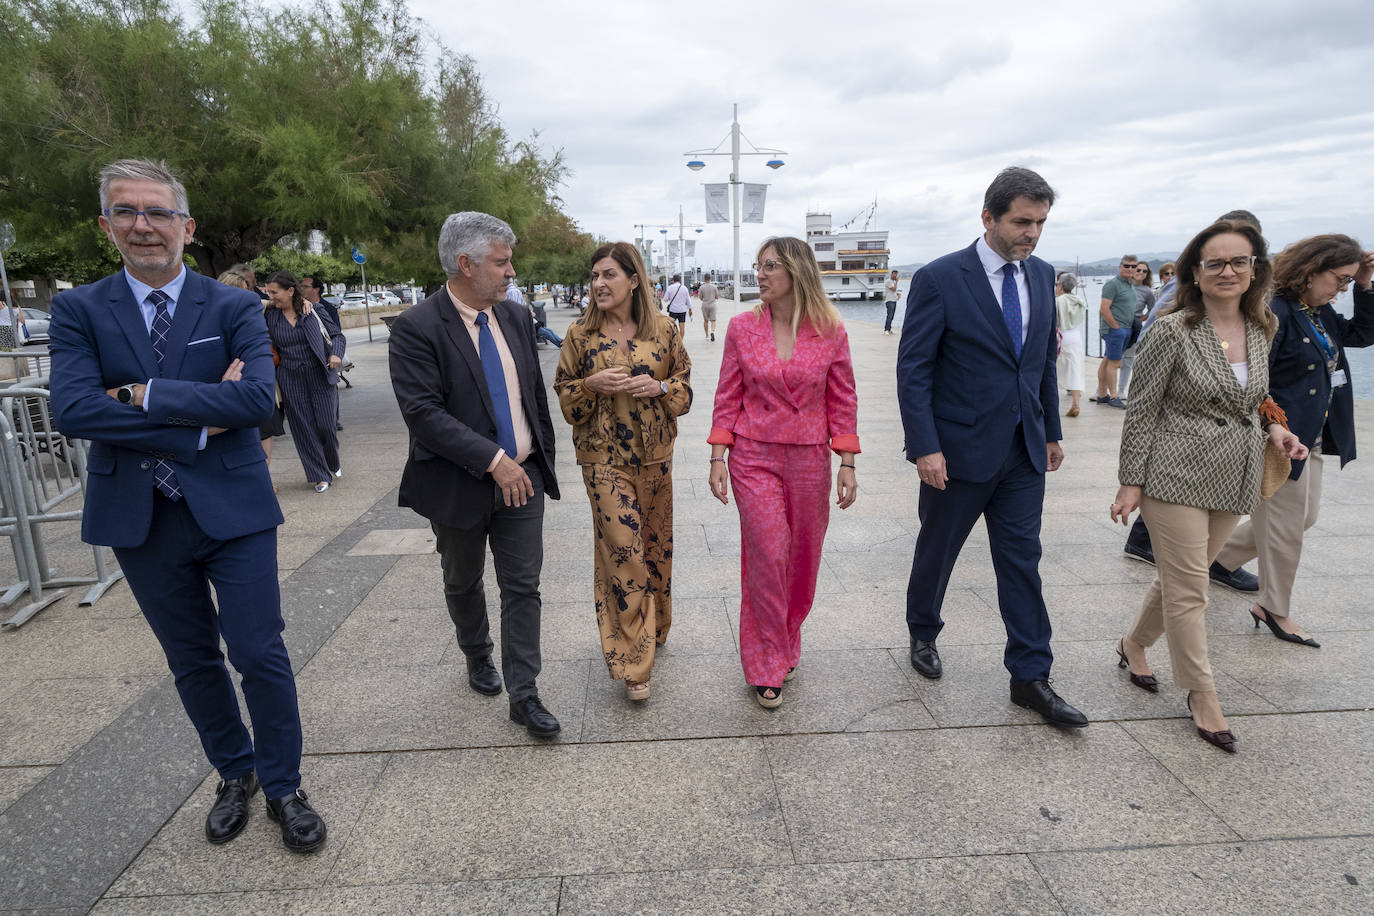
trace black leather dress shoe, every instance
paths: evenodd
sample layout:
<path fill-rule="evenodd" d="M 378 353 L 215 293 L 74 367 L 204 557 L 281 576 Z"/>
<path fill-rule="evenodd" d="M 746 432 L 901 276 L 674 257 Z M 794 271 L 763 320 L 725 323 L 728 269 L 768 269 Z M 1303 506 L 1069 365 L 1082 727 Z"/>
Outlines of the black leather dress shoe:
<path fill-rule="evenodd" d="M 1154 565 L 1155 561 L 1151 545 L 1142 546 L 1135 544 L 1128 540 L 1124 546 L 1123 551 L 1126 556 L 1137 559 L 1149 564 Z"/>
<path fill-rule="evenodd" d="M 502 680 L 489 654 L 476 657 L 468 657 L 467 662 L 469 684 L 475 691 L 488 696 L 494 696 L 502 692 Z"/>
<path fill-rule="evenodd" d="M 913 640 L 911 645 L 910 656 L 912 666 L 919 674 L 928 679 L 939 679 L 942 675 L 942 664 L 934 641 Z"/>
<path fill-rule="evenodd" d="M 1010 683 L 1010 696 L 1013 703 L 1020 707 L 1030 709 L 1038 713 L 1050 724 L 1064 728 L 1080 728 L 1088 725 L 1088 720 L 1081 712 L 1066 702 L 1053 691 L 1047 680 L 1027 681 L 1018 681 L 1014 679 Z"/>
<path fill-rule="evenodd" d="M 314 851 L 325 843 L 327 831 L 324 821 L 310 805 L 305 791 L 298 788 L 293 794 L 277 799 L 269 799 L 266 804 L 268 817 L 281 825 L 283 844 L 292 851 L 302 853 Z"/>
<path fill-rule="evenodd" d="M 559 722 L 543 705 L 537 695 L 510 704 L 509 716 L 512 721 L 525 726 L 528 732 L 535 737 L 550 737 L 557 734 L 561 729 Z"/>
<path fill-rule="evenodd" d="M 249 801 L 258 790 L 259 786 L 255 773 L 250 773 L 245 776 L 219 782 L 216 791 L 216 800 L 207 816 L 205 829 L 208 841 L 214 844 L 226 843 L 240 834 L 246 826 L 249 816 Z"/>
<path fill-rule="evenodd" d="M 1213 562 L 1209 569 L 1209 577 L 1212 582 L 1243 592 L 1256 592 L 1260 589 L 1258 577 L 1242 568 L 1229 570 L 1217 562 Z"/>

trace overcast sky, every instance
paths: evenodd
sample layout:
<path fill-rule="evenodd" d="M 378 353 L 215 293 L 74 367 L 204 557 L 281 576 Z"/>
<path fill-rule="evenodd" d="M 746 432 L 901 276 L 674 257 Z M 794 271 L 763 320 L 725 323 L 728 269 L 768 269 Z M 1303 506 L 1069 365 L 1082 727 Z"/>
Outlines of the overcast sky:
<path fill-rule="evenodd" d="M 755 145 L 785 149 L 786 166 L 774 173 L 760 156 L 743 159 L 742 179 L 770 183 L 766 224 L 742 227 L 742 261 L 747 264 L 764 236 L 803 233 L 807 209 L 831 211 L 837 226 L 877 199 L 880 227 L 889 229 L 894 264 L 927 260 L 970 243 L 978 234 L 982 193 L 999 168 L 1013 163 L 1037 169 L 1060 195 L 1036 254 L 1054 260 L 1114 258 L 1123 253 L 1174 252 L 1219 213 L 1240 206 L 1258 213 L 1271 244 L 1279 246 L 1316 232 L 1345 231 L 1374 248 L 1374 2 L 1364 0 L 1266 0 L 1121 4 L 1106 2 L 784 2 L 518 0 L 485 8 L 442 0 L 411 0 L 411 9 L 451 48 L 475 58 L 507 129 L 517 138 L 538 130 L 545 149 L 561 148 L 573 173 L 561 193 L 568 212 L 584 230 L 613 239 L 631 238 L 637 223 L 675 223 L 680 204 L 689 223 L 704 223 L 702 182 L 727 180 L 730 159 L 708 157 L 705 171 L 689 172 L 683 152 L 716 144 L 728 135 L 732 103 L 739 102 L 742 131 Z M 703 267 L 729 266 L 730 225 L 713 224 L 697 237 Z"/>

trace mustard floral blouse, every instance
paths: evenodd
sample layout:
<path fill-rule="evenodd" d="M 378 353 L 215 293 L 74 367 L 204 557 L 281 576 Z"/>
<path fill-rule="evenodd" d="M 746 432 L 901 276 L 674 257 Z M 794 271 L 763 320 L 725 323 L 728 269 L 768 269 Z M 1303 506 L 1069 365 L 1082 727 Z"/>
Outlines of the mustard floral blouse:
<path fill-rule="evenodd" d="M 627 466 L 670 461 L 677 433 L 677 417 L 689 412 L 693 396 L 690 381 L 691 362 L 684 346 L 678 322 L 656 314 L 650 337 L 630 339 L 628 355 L 606 328 L 589 332 L 581 319 L 570 327 L 564 341 L 554 383 L 564 417 L 573 428 L 573 442 L 579 465 L 601 464 Z M 633 375 L 648 374 L 668 386 L 666 395 L 643 399 L 624 393 L 605 395 L 587 390 L 582 380 L 602 370 L 619 365 Z"/>

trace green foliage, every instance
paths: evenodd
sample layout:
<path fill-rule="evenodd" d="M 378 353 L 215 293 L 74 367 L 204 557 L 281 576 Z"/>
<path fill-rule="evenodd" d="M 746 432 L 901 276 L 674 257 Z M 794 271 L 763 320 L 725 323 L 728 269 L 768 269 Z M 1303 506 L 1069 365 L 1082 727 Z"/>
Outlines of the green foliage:
<path fill-rule="evenodd" d="M 355 283 L 360 280 L 358 265 L 349 259 L 318 254 L 290 245 L 279 245 L 268 249 L 252 262 L 255 274 L 262 282 L 275 271 L 287 270 L 300 279 L 306 276 L 314 276 L 326 284 Z"/>
<path fill-rule="evenodd" d="M 0 0 L 0 54 L 8 74 L 0 85 L 0 218 L 12 219 L 21 239 L 41 239 L 58 265 L 65 247 L 75 270 L 93 266 L 89 234 L 73 231 L 96 217 L 96 174 L 103 164 L 121 157 L 165 158 L 186 184 L 198 230 L 188 252 L 200 270 L 213 275 L 235 262 L 254 260 L 285 238 L 320 229 L 338 252 L 355 243 L 368 252 L 368 280 L 439 279 L 435 244 L 444 216 L 458 209 L 479 209 L 501 216 L 524 238 L 519 255 L 531 261 L 547 255 L 552 269 L 569 252 L 571 224 L 557 209 L 554 190 L 567 175 L 559 153 L 541 156 L 535 140 L 512 142 L 499 123 L 472 60 L 436 45 L 400 0 L 317 0 L 272 12 L 247 0 L 201 0 L 196 21 L 189 21 L 174 0 Z M 436 78 L 427 80 L 423 60 L 439 60 Z M 542 226 L 561 219 L 567 225 L 550 234 Z"/>

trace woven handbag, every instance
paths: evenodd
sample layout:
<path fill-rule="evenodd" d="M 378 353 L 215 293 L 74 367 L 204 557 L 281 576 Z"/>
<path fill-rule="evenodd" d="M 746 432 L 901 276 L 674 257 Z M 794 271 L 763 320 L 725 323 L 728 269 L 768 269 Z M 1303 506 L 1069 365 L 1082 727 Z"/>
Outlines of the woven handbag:
<path fill-rule="evenodd" d="M 1269 500 L 1289 478 L 1292 468 L 1291 460 L 1266 437 L 1263 455 L 1264 460 L 1260 486 L 1260 500 Z M 1277 423 L 1288 429 L 1286 416 L 1280 407 L 1269 397 L 1259 407 L 1260 416 L 1272 423 Z"/>

